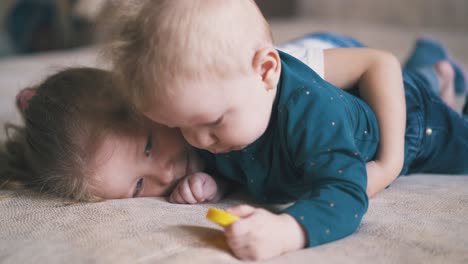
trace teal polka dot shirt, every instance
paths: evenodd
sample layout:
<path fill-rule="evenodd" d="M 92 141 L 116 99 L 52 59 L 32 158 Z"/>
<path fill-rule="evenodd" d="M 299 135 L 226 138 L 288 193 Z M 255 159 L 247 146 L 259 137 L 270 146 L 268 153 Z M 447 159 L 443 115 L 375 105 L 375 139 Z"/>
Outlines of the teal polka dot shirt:
<path fill-rule="evenodd" d="M 294 217 L 303 227 L 307 234 L 309 247 L 337 240 L 355 232 L 367 210 L 368 200 L 366 193 L 367 176 L 365 163 L 374 157 L 378 146 L 379 136 L 376 118 L 369 106 L 358 98 L 335 87 L 322 79 L 310 68 L 286 53 L 280 52 L 282 63 L 282 71 L 270 123 L 265 133 L 256 141 L 242 150 L 224 154 L 214 155 L 204 151 L 200 151 L 210 167 L 214 168 L 220 176 L 244 185 L 252 196 L 262 203 L 294 203 L 283 211 Z"/>

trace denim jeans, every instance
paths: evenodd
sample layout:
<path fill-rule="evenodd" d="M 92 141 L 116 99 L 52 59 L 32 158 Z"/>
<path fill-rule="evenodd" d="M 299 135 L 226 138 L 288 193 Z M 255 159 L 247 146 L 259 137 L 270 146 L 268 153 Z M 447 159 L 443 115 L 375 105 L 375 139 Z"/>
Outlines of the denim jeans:
<path fill-rule="evenodd" d="M 429 69 L 409 69 L 403 71 L 407 109 L 407 122 L 405 148 L 405 163 L 402 174 L 422 172 L 429 173 L 468 174 L 468 121 L 459 114 L 446 105 L 434 91 L 433 85 L 438 85 L 438 83 L 430 82 L 432 78 L 428 78 Z M 434 75 L 437 73 L 431 69 Z"/>
<path fill-rule="evenodd" d="M 436 93 L 439 89 L 438 79 L 432 64 L 428 66 L 416 69 L 403 69 L 403 75 L 405 90 L 407 118 L 405 137 L 405 153 L 404 166 L 401 172 L 402 175 L 421 172 L 428 173 L 463 174 L 468 174 L 468 119 L 455 112 L 442 101 Z M 366 47 L 362 43 L 350 37 L 326 32 L 307 34 L 306 36 L 289 42 L 303 48 L 321 48 L 301 45 L 301 41 L 314 39 L 326 44 L 330 47 Z"/>

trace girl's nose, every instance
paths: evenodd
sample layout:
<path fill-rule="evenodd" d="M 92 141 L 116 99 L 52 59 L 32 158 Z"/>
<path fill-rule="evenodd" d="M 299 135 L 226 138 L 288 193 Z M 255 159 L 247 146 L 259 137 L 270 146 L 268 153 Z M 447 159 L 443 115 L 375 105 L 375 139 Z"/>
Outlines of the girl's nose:
<path fill-rule="evenodd" d="M 151 172 L 151 178 L 161 185 L 166 185 L 171 183 L 174 179 L 175 178 L 174 173 L 174 165 L 172 161 L 171 160 L 168 160 L 164 161 L 156 161 L 156 163 Z"/>

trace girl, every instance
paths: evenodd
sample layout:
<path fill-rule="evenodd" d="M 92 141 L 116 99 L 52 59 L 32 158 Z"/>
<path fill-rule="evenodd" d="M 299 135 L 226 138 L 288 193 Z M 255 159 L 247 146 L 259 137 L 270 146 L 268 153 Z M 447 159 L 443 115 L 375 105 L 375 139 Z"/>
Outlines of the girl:
<path fill-rule="evenodd" d="M 24 127 L 6 125 L 8 140 L 2 147 L 0 154 L 0 188 L 5 189 L 27 187 L 46 193 L 78 201 L 98 201 L 103 199 L 130 198 L 140 195 L 138 181 L 143 175 L 155 180 L 144 183 L 151 189 L 144 196 L 165 196 L 170 193 L 179 179 L 191 174 L 207 175 L 202 173 L 203 163 L 183 139 L 178 131 L 151 123 L 141 116 L 136 115 L 124 100 L 116 96 L 113 90 L 116 83 L 109 71 L 91 68 L 70 68 L 49 77 L 37 87 L 24 89 L 17 95 L 17 106 L 21 113 L 25 123 Z M 134 190 L 128 191 L 126 183 L 130 179 L 136 179 Z M 208 184 L 216 185 L 212 177 L 206 177 Z M 220 199 L 214 196 L 209 200 Z"/>

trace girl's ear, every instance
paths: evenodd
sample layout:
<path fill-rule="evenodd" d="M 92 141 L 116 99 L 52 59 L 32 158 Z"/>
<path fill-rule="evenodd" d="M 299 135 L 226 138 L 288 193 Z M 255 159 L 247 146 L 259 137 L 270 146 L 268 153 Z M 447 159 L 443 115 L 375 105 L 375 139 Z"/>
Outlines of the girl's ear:
<path fill-rule="evenodd" d="M 27 108 L 32 97 L 34 97 L 36 93 L 37 89 L 34 87 L 28 87 L 19 91 L 19 92 L 16 97 L 16 105 L 19 111 L 23 114 Z"/>
<path fill-rule="evenodd" d="M 253 60 L 253 67 L 254 71 L 260 75 L 264 84 L 267 90 L 275 89 L 278 83 L 281 71 L 281 60 L 278 51 L 273 47 L 269 47 L 258 50 L 256 53 Z"/>

